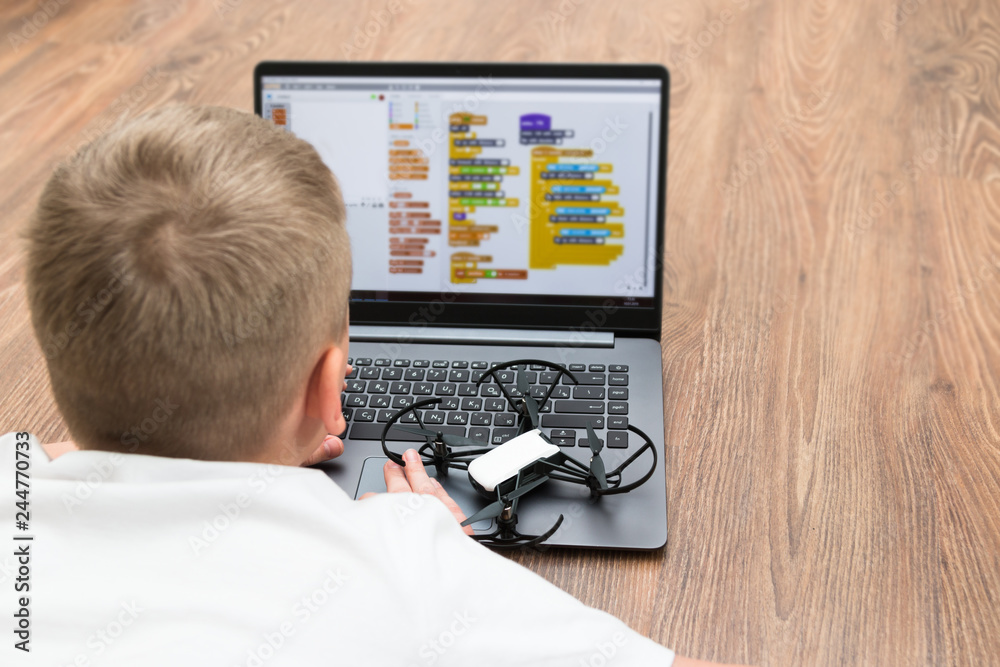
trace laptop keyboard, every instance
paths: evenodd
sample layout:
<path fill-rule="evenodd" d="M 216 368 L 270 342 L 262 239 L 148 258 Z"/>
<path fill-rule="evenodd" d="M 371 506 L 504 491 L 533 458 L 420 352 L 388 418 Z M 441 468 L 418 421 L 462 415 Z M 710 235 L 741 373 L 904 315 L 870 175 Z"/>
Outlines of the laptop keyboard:
<path fill-rule="evenodd" d="M 344 415 L 348 425 L 346 433 L 352 441 L 380 441 L 385 425 L 397 412 L 419 401 L 431 398 L 442 398 L 440 403 L 422 411 L 421 417 L 427 427 L 441 432 L 470 437 L 492 445 L 502 444 L 517 434 L 517 417 L 495 381 L 488 379 L 478 387 L 474 384 L 494 365 L 484 361 L 445 361 L 441 360 L 369 358 L 348 359 L 353 368 L 342 397 Z M 578 385 L 564 375 L 540 411 L 540 426 L 548 433 L 552 443 L 564 447 L 587 447 L 587 424 L 591 424 L 598 438 L 612 449 L 628 448 L 628 399 L 629 367 L 621 364 L 571 364 L 566 367 L 575 375 Z M 513 397 L 521 396 L 515 385 L 518 371 L 525 372 L 530 394 L 540 401 L 559 373 L 541 365 L 522 365 L 496 372 L 495 376 Z M 422 442 L 422 437 L 396 430 L 392 432 L 392 441 Z M 417 424 L 415 414 L 408 413 L 396 423 Z"/>

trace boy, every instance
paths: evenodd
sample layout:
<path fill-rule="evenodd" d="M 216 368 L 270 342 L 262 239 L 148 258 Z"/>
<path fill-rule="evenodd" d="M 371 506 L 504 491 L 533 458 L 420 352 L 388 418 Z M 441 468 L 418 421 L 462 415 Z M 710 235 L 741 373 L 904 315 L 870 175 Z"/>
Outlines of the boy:
<path fill-rule="evenodd" d="M 345 430 L 340 401 L 347 366 L 350 257 L 341 196 L 333 176 L 311 146 L 255 117 L 228 109 L 171 107 L 143 115 L 87 146 L 49 179 L 27 233 L 27 291 L 36 335 L 42 343 L 56 400 L 79 449 L 32 468 L 33 564 L 32 655 L 45 664 L 237 665 L 318 664 L 381 665 L 670 665 L 674 654 L 465 537 L 460 509 L 425 472 L 411 449 L 405 470 L 388 463 L 385 474 L 389 493 L 354 501 L 320 471 L 298 467 L 341 453 L 344 443 L 326 434 Z"/>

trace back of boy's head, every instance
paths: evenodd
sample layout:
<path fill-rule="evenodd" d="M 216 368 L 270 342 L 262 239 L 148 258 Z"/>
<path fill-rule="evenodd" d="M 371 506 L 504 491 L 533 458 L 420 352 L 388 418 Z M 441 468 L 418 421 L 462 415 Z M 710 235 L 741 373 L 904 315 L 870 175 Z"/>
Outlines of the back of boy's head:
<path fill-rule="evenodd" d="M 72 434 L 81 447 L 190 458 L 233 460 L 253 458 L 275 437 L 280 420 L 303 395 L 310 374 L 324 348 L 345 335 L 351 266 L 343 200 L 332 174 L 309 144 L 251 114 L 215 107 L 169 107 L 142 115 L 88 145 L 51 175 L 27 231 L 27 292 L 35 331 L 45 353 L 54 394 Z"/>

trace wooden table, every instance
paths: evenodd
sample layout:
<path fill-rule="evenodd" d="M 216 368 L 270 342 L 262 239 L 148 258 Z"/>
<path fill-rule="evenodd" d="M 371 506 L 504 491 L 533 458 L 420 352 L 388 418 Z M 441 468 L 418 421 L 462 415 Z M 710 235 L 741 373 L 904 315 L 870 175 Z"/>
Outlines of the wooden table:
<path fill-rule="evenodd" d="M 22 253 L 17 237 L 52 166 L 115 120 L 167 102 L 209 103 L 252 109 L 251 70 L 261 59 L 461 60 L 659 62 L 672 71 L 663 345 L 670 539 L 664 552 L 649 554 L 551 552 L 517 559 L 586 602 L 619 616 L 640 632 L 695 658 L 770 664 L 996 664 L 1000 659 L 1000 64 L 1000 6 L 990 1 L 905 0 L 894 10 L 885 3 L 784 0 L 464 2 L 437 0 L 302 2 L 259 0 L 47 1 L 9 0 L 2 9 L 0 151 L 0 316 L 0 429 L 29 428 L 46 440 L 65 438 L 25 306 Z M 387 7 L 401 9 L 385 27 L 376 22 Z"/>

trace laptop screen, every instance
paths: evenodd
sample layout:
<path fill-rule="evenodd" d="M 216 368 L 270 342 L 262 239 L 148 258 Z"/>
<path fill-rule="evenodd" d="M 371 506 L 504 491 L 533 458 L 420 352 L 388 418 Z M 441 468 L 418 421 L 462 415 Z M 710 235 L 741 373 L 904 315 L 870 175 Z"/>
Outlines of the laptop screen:
<path fill-rule="evenodd" d="M 352 302 L 426 302 L 442 297 L 456 303 L 588 306 L 613 303 L 615 308 L 654 308 L 659 225 L 660 141 L 663 86 L 662 79 L 499 77 L 264 75 L 258 77 L 258 112 L 312 144 L 337 177 L 344 196 L 353 256 Z"/>

